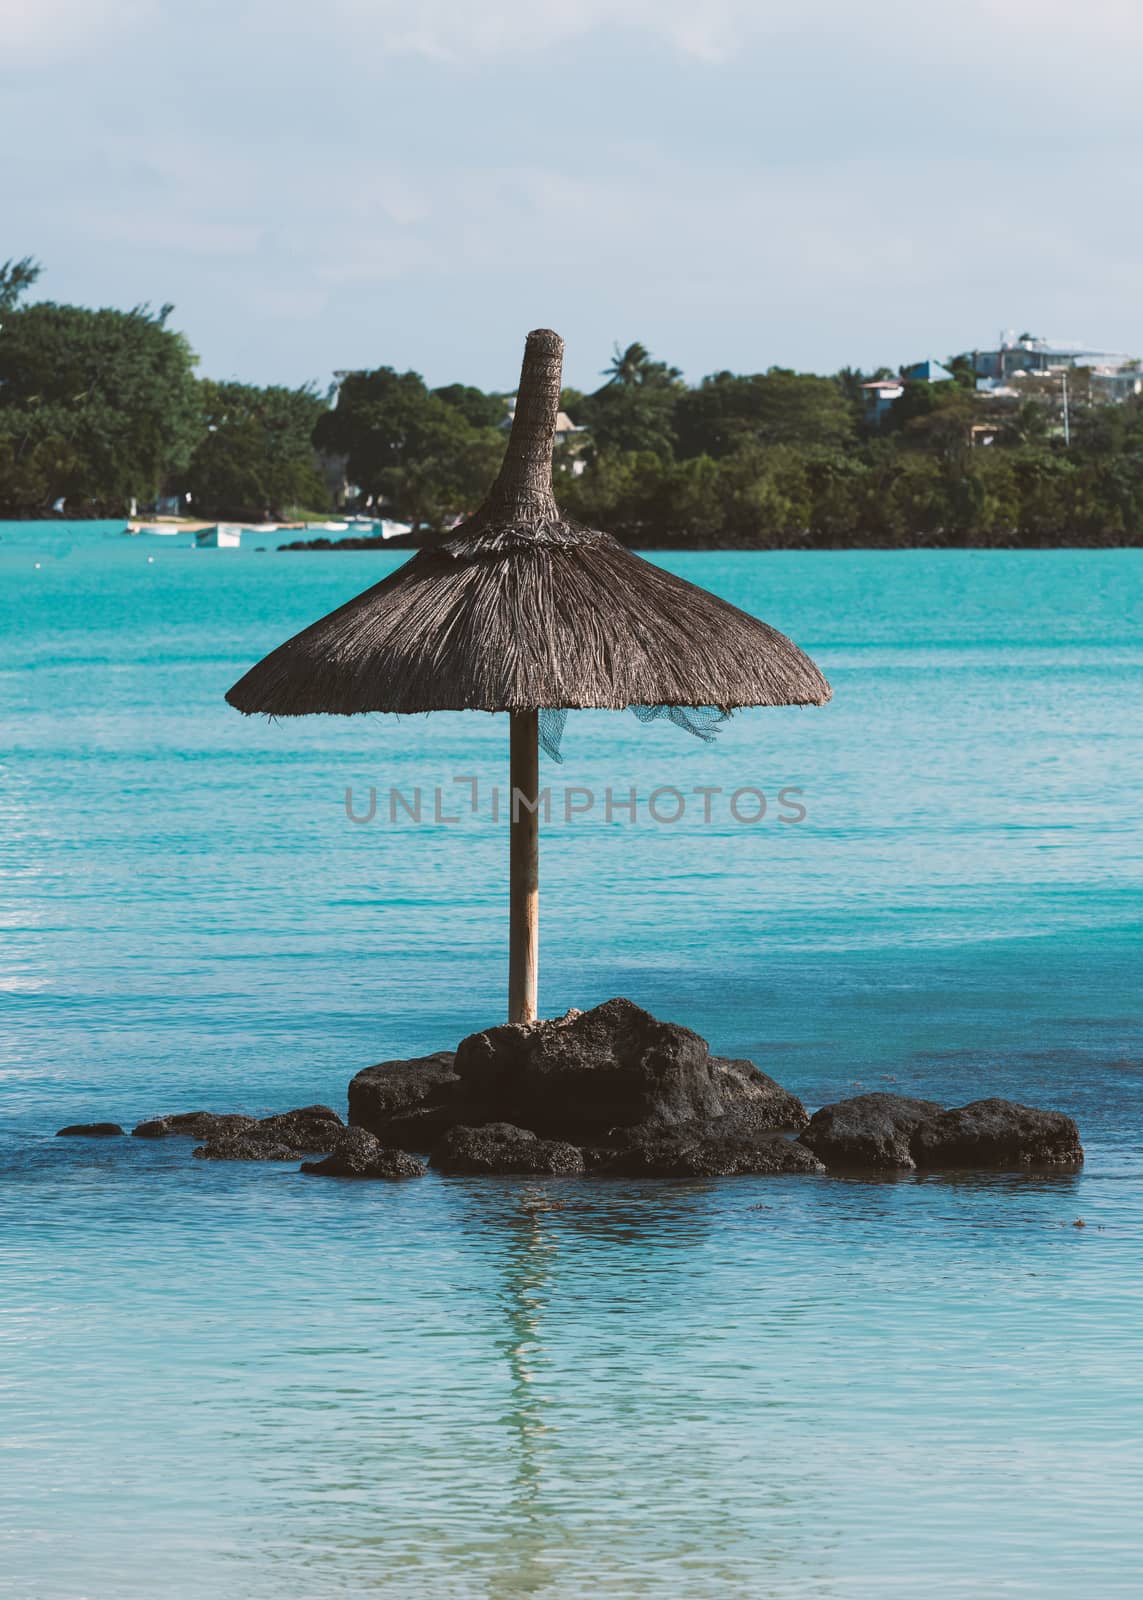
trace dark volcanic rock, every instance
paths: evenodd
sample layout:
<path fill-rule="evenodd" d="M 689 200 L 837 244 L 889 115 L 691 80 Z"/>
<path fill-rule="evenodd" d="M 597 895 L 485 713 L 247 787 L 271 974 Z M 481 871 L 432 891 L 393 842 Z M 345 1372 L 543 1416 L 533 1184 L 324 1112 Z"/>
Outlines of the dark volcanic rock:
<path fill-rule="evenodd" d="M 884 1093 L 870 1093 L 824 1107 L 814 1114 L 799 1140 L 831 1168 L 911 1170 L 915 1165 L 909 1145 L 916 1130 L 944 1110 L 938 1103 Z"/>
<path fill-rule="evenodd" d="M 261 1119 L 247 1132 L 247 1136 L 265 1140 L 271 1143 L 282 1143 L 299 1152 L 332 1152 L 345 1130 L 339 1114 L 327 1105 L 312 1105 Z"/>
<path fill-rule="evenodd" d="M 124 1135 L 125 1130 L 117 1124 L 109 1122 L 69 1125 L 57 1130 L 56 1136 L 63 1137 L 83 1137 L 104 1138 Z"/>
<path fill-rule="evenodd" d="M 986 1099 L 948 1110 L 936 1103 L 875 1092 L 821 1108 L 799 1139 L 833 1170 L 885 1169 L 1008 1168 L 1043 1165 L 1078 1165 L 1084 1158 L 1074 1120 L 1061 1113 L 1035 1109 L 1000 1099 Z"/>
<path fill-rule="evenodd" d="M 529 1131 L 500 1121 L 478 1127 L 458 1126 L 448 1131 L 432 1151 L 429 1164 L 441 1171 L 453 1174 L 576 1174 L 584 1171 L 584 1152 L 563 1141 L 541 1139 Z"/>
<path fill-rule="evenodd" d="M 321 1161 L 302 1163 L 301 1170 L 306 1173 L 333 1177 L 394 1180 L 424 1176 L 426 1168 L 411 1155 L 402 1150 L 383 1146 L 375 1135 L 360 1127 L 350 1127 L 342 1132 L 332 1152 Z"/>
<path fill-rule="evenodd" d="M 384 1062 L 359 1072 L 349 1085 L 349 1123 L 372 1131 L 385 1142 L 412 1150 L 431 1150 L 449 1128 L 503 1122 L 572 1143 L 606 1138 L 614 1129 L 644 1124 L 667 1125 L 736 1113 L 745 1129 L 801 1129 L 808 1119 L 800 1101 L 748 1061 L 711 1057 L 706 1041 L 687 1028 L 660 1021 L 628 1000 L 615 999 L 587 1012 L 530 1025 L 505 1025 L 468 1036 L 454 1054 L 443 1052 L 419 1059 Z"/>
<path fill-rule="evenodd" d="M 193 1152 L 199 1158 L 221 1160 L 290 1160 L 303 1153 L 333 1152 L 345 1131 L 339 1115 L 329 1106 L 316 1105 L 290 1111 L 256 1121 L 239 1119 L 247 1125 L 234 1131 L 222 1130 L 216 1135 L 208 1134 L 207 1143 Z"/>
<path fill-rule="evenodd" d="M 743 1130 L 732 1116 L 706 1123 L 673 1128 L 651 1127 L 633 1130 L 607 1147 L 597 1147 L 587 1153 L 592 1169 L 606 1175 L 676 1177 L 824 1173 L 825 1167 L 806 1147 L 770 1130 Z"/>
<path fill-rule="evenodd" d="M 570 1012 L 564 1018 L 527 1025 L 504 1025 L 468 1036 L 458 1047 L 455 1066 L 461 1081 L 467 1122 L 503 1120 L 547 1136 L 579 1139 L 603 1136 L 611 1129 L 649 1122 L 669 1124 L 722 1115 L 727 1108 L 721 1089 L 736 1082 L 736 1074 L 719 1071 L 703 1038 L 685 1027 L 660 1021 L 628 1000 L 615 998 L 587 1012 Z"/>
<path fill-rule="evenodd" d="M 408 1149 L 428 1150 L 444 1130 L 460 1120 L 459 1097 L 460 1080 L 454 1070 L 454 1053 L 441 1052 L 423 1058 L 387 1061 L 364 1069 L 351 1080 L 348 1092 L 350 1125 L 365 1128 L 386 1142 Z"/>
<path fill-rule="evenodd" d="M 134 1137 L 153 1139 L 179 1136 L 207 1140 L 232 1136 L 256 1126 L 256 1118 L 234 1114 L 217 1114 L 201 1111 L 168 1115 L 140 1123 L 132 1131 Z"/>
<path fill-rule="evenodd" d="M 797 1131 L 806 1127 L 809 1117 L 801 1100 L 748 1060 L 712 1057 L 712 1063 L 716 1070 L 719 1092 L 727 1112 L 739 1118 L 742 1125 L 763 1129 L 788 1129 Z"/>
<path fill-rule="evenodd" d="M 1003 1168 L 1050 1165 L 1079 1165 L 1084 1159 L 1077 1123 L 1064 1113 L 1041 1110 L 998 1098 L 988 1098 L 942 1112 L 919 1127 L 912 1138 L 911 1153 L 918 1168 L 997 1167 Z"/>
<path fill-rule="evenodd" d="M 238 1134 L 211 1140 L 205 1145 L 195 1148 L 193 1152 L 194 1157 L 209 1160 L 246 1161 L 296 1161 L 300 1153 L 298 1149 L 286 1143 L 246 1134 Z"/>

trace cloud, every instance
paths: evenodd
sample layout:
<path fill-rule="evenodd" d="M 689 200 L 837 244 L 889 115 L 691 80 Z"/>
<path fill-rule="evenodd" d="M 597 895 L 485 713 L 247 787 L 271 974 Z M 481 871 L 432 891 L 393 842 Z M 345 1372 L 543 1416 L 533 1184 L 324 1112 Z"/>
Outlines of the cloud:
<path fill-rule="evenodd" d="M 1049 64 L 1095 68 L 1100 53 L 1137 48 L 1143 41 L 1143 8 L 1129 0 L 954 0 L 941 6 L 918 6 L 915 0 L 884 0 L 875 8 L 856 6 L 849 0 L 725 0 L 401 0 L 331 0 L 317 9 L 307 0 L 235 0 L 231 6 L 194 13 L 195 29 L 212 32 L 232 50 L 296 40 L 298 46 L 343 52 L 351 65 L 354 51 L 365 45 L 378 61 L 414 57 L 463 69 L 496 62 L 548 58 L 558 70 L 561 52 L 581 41 L 603 38 L 651 41 L 685 60 L 716 66 L 758 46 L 781 51 L 796 43 L 826 52 L 840 47 L 853 50 L 855 58 L 959 62 L 991 77 L 998 69 L 997 52 L 1012 52 L 1005 64 L 1015 75 Z M 124 39 L 147 35 L 157 42 L 187 19 L 184 0 L 0 0 L 0 34 L 4 41 L 4 66 L 89 53 L 109 54 Z M 1123 63 L 1104 57 L 1103 70 L 1116 76 Z"/>
<path fill-rule="evenodd" d="M 637 33 L 661 39 L 684 54 L 712 60 L 722 59 L 748 31 L 756 31 L 759 11 L 780 15 L 782 8 L 761 6 L 736 0 L 713 0 L 699 8 L 690 0 L 494 0 L 485 4 L 452 0 L 335 0 L 335 9 L 344 19 L 366 29 L 387 53 L 421 55 L 442 61 L 460 62 L 547 53 L 580 38 L 604 31 Z"/>
<path fill-rule="evenodd" d="M 943 8 L 886 0 L 874 9 L 828 0 L 329 0 L 320 8 L 294 0 L 0 0 L 6 28 L 0 74 L 26 56 L 33 69 L 8 72 L 0 130 L 20 156 L 5 176 L 7 251 L 45 260 L 44 293 L 88 303 L 176 302 L 178 317 L 210 372 L 299 380 L 360 361 L 415 365 L 434 378 L 509 383 L 520 325 L 552 321 L 569 335 L 577 380 L 591 382 L 613 339 L 641 338 L 697 376 L 714 368 L 888 362 L 975 342 L 1010 321 L 1136 349 L 1143 340 L 1133 276 L 1143 233 L 1130 202 L 1143 112 L 1134 85 L 1143 10 L 1112 0 L 950 0 Z"/>
<path fill-rule="evenodd" d="M 80 55 L 93 45 L 106 47 L 117 37 L 133 33 L 157 20 L 161 13 L 163 0 L 0 0 L 0 38 L 3 42 L 0 68 L 16 64 L 33 65 L 66 56 Z"/>
<path fill-rule="evenodd" d="M 659 42 L 682 56 L 712 63 L 725 62 L 741 49 L 760 42 L 806 38 L 827 50 L 841 39 L 851 39 L 860 55 L 881 52 L 926 57 L 937 54 L 983 65 L 997 44 L 1019 52 L 1014 68 L 1038 59 L 1064 56 L 1078 45 L 1080 53 L 1143 42 L 1143 10 L 1132 0 L 1013 0 L 956 0 L 941 7 L 916 5 L 915 0 L 888 0 L 875 8 L 855 7 L 852 0 L 803 0 L 794 8 L 785 0 L 586 0 L 354 0 L 333 0 L 333 14 L 372 37 L 381 51 L 395 55 L 418 55 L 444 62 L 468 63 L 552 53 L 577 40 L 601 33 L 638 35 Z"/>

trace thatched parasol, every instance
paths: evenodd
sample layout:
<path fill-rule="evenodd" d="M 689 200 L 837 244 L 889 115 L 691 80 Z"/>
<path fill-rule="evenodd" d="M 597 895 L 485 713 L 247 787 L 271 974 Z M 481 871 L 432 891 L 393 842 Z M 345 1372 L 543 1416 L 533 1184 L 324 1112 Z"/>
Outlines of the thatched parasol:
<path fill-rule="evenodd" d="M 726 602 L 638 557 L 610 535 L 564 519 L 552 491 L 552 450 L 560 395 L 563 341 L 549 329 L 528 334 L 514 420 L 501 471 L 479 511 L 379 583 L 304 630 L 257 663 L 225 696 L 239 711 L 277 716 L 471 709 L 509 713 L 511 786 L 509 1015 L 512 1022 L 536 1018 L 538 935 L 538 712 L 542 709 L 769 706 L 826 703 L 831 688 L 813 662 L 784 635 Z"/>

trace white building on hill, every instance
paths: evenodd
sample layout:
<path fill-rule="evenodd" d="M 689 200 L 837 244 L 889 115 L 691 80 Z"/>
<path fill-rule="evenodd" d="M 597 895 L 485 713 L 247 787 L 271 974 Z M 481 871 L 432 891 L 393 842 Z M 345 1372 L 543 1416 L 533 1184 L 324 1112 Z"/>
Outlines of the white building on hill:
<path fill-rule="evenodd" d="M 1143 393 L 1143 366 L 1138 359 L 1123 353 L 1098 350 L 1084 344 L 1022 335 L 1019 339 L 1011 332 L 1002 335 L 997 349 L 968 351 L 964 358 L 972 363 L 978 392 L 1000 401 L 1042 397 L 1041 391 L 1070 390 L 1073 400 L 1097 404 L 1119 403 Z M 1065 383 L 1073 374 L 1074 382 Z"/>

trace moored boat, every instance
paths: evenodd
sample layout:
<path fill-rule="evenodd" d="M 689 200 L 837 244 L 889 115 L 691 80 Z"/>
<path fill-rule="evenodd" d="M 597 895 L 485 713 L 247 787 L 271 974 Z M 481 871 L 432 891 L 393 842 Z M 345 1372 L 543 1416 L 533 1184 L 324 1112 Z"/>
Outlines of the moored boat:
<path fill-rule="evenodd" d="M 244 530 L 243 525 L 237 524 L 221 523 L 205 528 L 197 532 L 195 537 L 196 545 L 201 548 L 239 548 L 241 544 L 241 536 Z"/>

